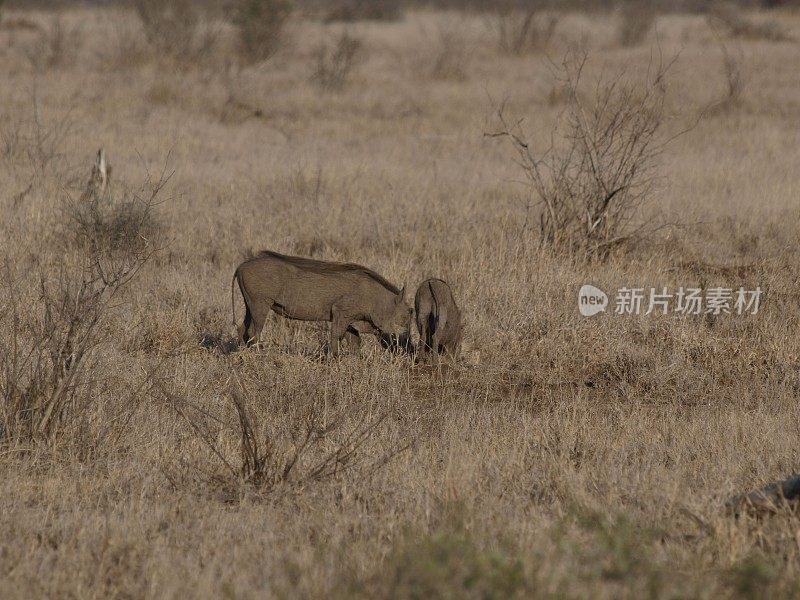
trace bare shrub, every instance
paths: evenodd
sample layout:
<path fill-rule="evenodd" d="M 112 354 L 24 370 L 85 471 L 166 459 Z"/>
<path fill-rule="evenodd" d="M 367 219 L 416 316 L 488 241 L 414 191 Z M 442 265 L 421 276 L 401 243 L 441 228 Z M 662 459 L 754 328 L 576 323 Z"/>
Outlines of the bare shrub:
<path fill-rule="evenodd" d="M 218 31 L 203 19 L 203 14 L 197 4 L 191 0 L 134 0 L 135 9 L 143 25 L 146 39 L 160 55 L 187 62 L 206 58 L 214 47 Z"/>
<path fill-rule="evenodd" d="M 539 6 L 518 7 L 514 4 L 505 3 L 500 6 L 494 15 L 490 17 L 489 25 L 496 35 L 498 49 L 506 54 L 519 55 L 542 50 L 549 44 L 556 30 L 560 17 L 559 13 L 543 11 Z"/>
<path fill-rule="evenodd" d="M 619 31 L 620 43 L 626 47 L 638 45 L 643 42 L 655 23 L 656 13 L 653 7 L 647 3 L 639 2 L 629 1 L 621 4 L 619 12 Z"/>
<path fill-rule="evenodd" d="M 65 208 L 65 225 L 64 236 L 70 246 L 79 248 L 89 253 L 102 266 L 105 261 L 112 263 L 112 270 L 126 268 L 120 262 L 137 262 L 153 249 L 161 232 L 161 225 L 155 217 L 154 210 L 160 191 L 170 178 L 163 171 L 155 183 L 149 174 L 144 186 L 138 190 L 113 188 L 109 185 L 110 167 L 105 165 L 105 155 L 100 149 L 97 162 L 84 192 L 78 201 L 67 200 Z"/>
<path fill-rule="evenodd" d="M 723 28 L 731 37 L 755 40 L 764 40 L 776 42 L 793 41 L 793 37 L 774 21 L 757 22 L 743 15 L 740 9 L 731 4 L 718 3 L 713 6 L 707 18 L 712 28 Z"/>
<path fill-rule="evenodd" d="M 50 172 L 61 172 L 66 166 L 65 142 L 73 129 L 75 122 L 70 109 L 57 118 L 47 119 L 41 114 L 36 86 L 31 90 L 31 117 L 12 120 L 0 127 L 0 158 L 4 159 L 10 169 L 14 170 L 22 159 L 26 159 L 34 175 L 41 176 Z"/>
<path fill-rule="evenodd" d="M 26 56 L 31 65 L 37 70 L 67 66 L 75 63 L 82 44 L 81 26 L 67 27 L 60 15 L 52 18 L 49 25 L 38 30 L 36 41 L 30 47 L 26 48 Z"/>
<path fill-rule="evenodd" d="M 243 486 L 267 493 L 282 485 L 303 485 L 336 477 L 348 471 L 372 472 L 388 463 L 396 455 L 409 448 L 409 444 L 378 452 L 373 446 L 389 415 L 382 413 L 371 419 L 357 418 L 354 423 L 348 408 L 334 408 L 317 398 L 309 398 L 303 406 L 280 419 L 262 420 L 254 407 L 264 403 L 256 403 L 236 371 L 231 371 L 232 383 L 226 392 L 228 416 L 216 416 L 166 390 L 162 391 L 170 404 L 189 425 L 196 436 L 218 461 L 228 476 L 225 486 L 243 492 Z M 224 442 L 225 435 L 234 435 L 238 440 L 238 460 L 231 457 Z"/>
<path fill-rule="evenodd" d="M 496 111 L 500 129 L 487 135 L 505 137 L 511 142 L 536 204 L 541 243 L 546 246 L 564 248 L 589 256 L 605 257 L 613 247 L 637 237 L 648 225 L 637 221 L 643 207 L 651 200 L 656 187 L 661 157 L 667 142 L 661 134 L 665 119 L 665 92 L 663 82 L 668 67 L 661 67 L 641 86 L 627 80 L 620 74 L 611 78 L 600 78 L 593 87 L 595 95 L 587 102 L 580 92 L 583 71 L 587 60 L 586 54 L 569 53 L 560 66 L 567 102 L 561 120 L 554 128 L 549 146 L 537 151 L 522 130 L 522 120 L 510 122 L 502 106 Z"/>
<path fill-rule="evenodd" d="M 402 16 L 402 4 L 394 0 L 337 0 L 329 9 L 324 19 L 325 22 L 352 22 L 364 20 L 387 21 L 399 20 Z"/>
<path fill-rule="evenodd" d="M 249 62 L 260 62 L 271 58 L 285 41 L 285 27 L 293 9 L 292 0 L 239 0 L 234 12 L 234 22 L 238 29 L 239 33 L 241 55 Z"/>
<path fill-rule="evenodd" d="M 338 90 L 345 87 L 354 69 L 360 60 L 363 50 L 363 42 L 344 31 L 332 45 L 323 42 L 314 53 L 315 64 L 311 80 L 326 90 Z"/>
<path fill-rule="evenodd" d="M 97 359 L 97 349 L 113 337 L 107 327 L 111 315 L 120 302 L 123 290 L 133 281 L 154 252 L 153 246 L 138 243 L 103 246 L 92 237 L 101 227 L 78 227 L 72 233 L 77 252 L 65 252 L 52 262 L 39 261 L 32 273 L 19 274 L 6 261 L 3 284 L 5 300 L 0 311 L 0 321 L 10 336 L 0 351 L 0 444 L 28 444 L 41 442 L 49 446 L 56 444 L 69 432 L 79 429 L 96 397 L 95 390 L 99 383 L 92 372 Z M 39 289 L 38 298 L 30 305 L 24 306 L 20 293 L 26 276 L 35 278 Z M 149 214 L 127 225 L 129 238 L 142 236 L 142 224 L 155 218 Z M 164 181 L 152 186 L 152 198 L 156 197 Z"/>

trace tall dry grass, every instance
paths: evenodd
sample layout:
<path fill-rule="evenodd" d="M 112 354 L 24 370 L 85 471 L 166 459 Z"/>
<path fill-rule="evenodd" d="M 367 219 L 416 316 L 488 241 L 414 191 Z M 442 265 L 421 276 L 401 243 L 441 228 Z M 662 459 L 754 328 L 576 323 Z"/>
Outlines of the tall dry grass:
<path fill-rule="evenodd" d="M 769 518 L 733 517 L 723 509 L 728 497 L 797 470 L 799 362 L 797 180 L 797 93 L 792 42 L 741 39 L 750 75 L 740 103 L 707 116 L 665 152 L 659 171 L 667 184 L 647 202 L 646 213 L 677 225 L 613 250 L 603 262 L 541 246 L 531 200 L 505 140 L 484 137 L 495 97 L 526 122 L 529 143 L 545 148 L 569 98 L 549 94 L 558 81 L 543 55 L 502 53 L 482 16 L 464 16 L 460 26 L 471 50 L 469 68 L 459 77 L 430 77 L 398 67 L 441 52 L 435 26 L 453 15 L 414 10 L 402 20 L 353 24 L 363 52 L 356 76 L 334 94 L 323 94 L 308 73 L 320 41 L 340 32 L 339 26 L 301 20 L 294 25 L 292 49 L 257 67 L 241 66 L 234 79 L 215 69 L 236 51 L 236 30 L 221 21 L 212 59 L 171 70 L 152 53 L 116 69 L 103 56 L 121 20 L 143 37 L 134 13 L 84 8 L 63 12 L 64 26 L 80 26 L 83 38 L 73 61 L 38 72 L 24 57 L 36 31 L 0 29 L 0 246 L 4 267 L 0 300 L 0 339 L 28 351 L 90 314 L 74 303 L 93 247 L 69 236 L 95 231 L 68 217 L 72 199 L 79 200 L 99 145 L 113 162 L 112 201 L 97 207 L 102 230 L 139 221 L 110 216 L 168 165 L 151 229 L 136 235 L 88 236 L 135 258 L 140 243 L 155 250 L 94 324 L 96 344 L 61 403 L 59 427 L 43 435 L 16 435 L 18 419 L 0 431 L 0 586 L 4 597 L 120 596 L 415 597 L 796 597 L 800 552 L 797 513 L 783 508 Z M 465 313 L 467 342 L 479 348 L 463 362 L 424 367 L 369 342 L 357 355 L 322 361 L 325 326 L 270 320 L 258 350 L 224 355 L 200 347 L 200 334 L 232 335 L 229 279 L 240 259 L 260 248 L 366 264 L 400 285 L 438 276 L 451 282 Z M 765 295 L 758 315 L 579 316 L 576 291 L 589 282 L 611 294 L 620 287 L 761 287 Z M 659 38 L 665 58 L 682 51 L 664 98 L 665 127 L 718 101 L 727 84 L 703 17 L 672 15 L 659 18 Z M 658 48 L 619 45 L 616 16 L 564 14 L 548 53 L 579 43 L 590 53 L 587 82 L 606 72 L 645 76 Z M 28 389 L 25 417 L 41 410 L 49 388 Z M 41 365 L 73 365 L 76 353 L 43 352 Z M 50 14 L 7 10 L 8 16 L 47 24 Z M 0 390 L 9 390 L 10 370 L 2 369 Z M 800 29 L 793 15 L 785 17 L 788 31 Z M 62 272 L 74 286 L 58 287 Z"/>

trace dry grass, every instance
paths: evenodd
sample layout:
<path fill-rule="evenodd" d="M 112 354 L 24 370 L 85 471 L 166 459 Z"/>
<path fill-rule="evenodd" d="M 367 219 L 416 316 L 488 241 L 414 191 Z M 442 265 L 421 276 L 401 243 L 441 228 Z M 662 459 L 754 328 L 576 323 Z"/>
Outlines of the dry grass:
<path fill-rule="evenodd" d="M 534 2 L 531 8 L 521 8 L 512 3 L 505 4 L 489 17 L 489 26 L 495 33 L 498 47 L 502 52 L 514 55 L 520 55 L 544 50 L 550 42 L 556 30 L 559 20 L 560 13 L 543 11 L 540 7 L 538 2 Z"/>
<path fill-rule="evenodd" d="M 313 70 L 311 80 L 319 85 L 325 91 L 340 90 L 348 83 L 363 54 L 363 44 L 359 39 L 344 31 L 332 41 L 321 43 L 314 52 Z"/>
<path fill-rule="evenodd" d="M 501 53 L 482 16 L 465 16 L 459 27 L 470 49 L 469 68 L 459 77 L 424 77 L 396 66 L 437 54 L 436 27 L 453 15 L 413 10 L 401 21 L 353 23 L 351 32 L 364 46 L 356 76 L 334 94 L 323 94 L 308 74 L 319 41 L 339 34 L 341 25 L 298 21 L 291 50 L 235 74 L 235 99 L 254 108 L 231 112 L 231 79 L 219 68 L 235 51 L 236 30 L 222 22 L 208 63 L 184 65 L 179 76 L 152 55 L 111 70 L 103 52 L 121 21 L 138 32 L 135 13 L 85 8 L 62 12 L 64 28 L 80 27 L 83 38 L 73 60 L 38 72 L 24 57 L 37 31 L 0 29 L 0 248 L 3 259 L 0 338 L 24 352 L 39 349 L 43 371 L 3 368 L 0 390 L 23 389 L 2 397 L 3 407 L 23 406 L 0 430 L 0 588 L 5 598 L 56 597 L 796 597 L 800 578 L 800 519 L 787 508 L 766 519 L 734 518 L 723 509 L 729 496 L 798 471 L 800 333 L 797 121 L 800 111 L 794 43 L 741 39 L 749 76 L 742 102 L 707 119 L 669 147 L 660 164 L 665 187 L 646 204 L 647 215 L 682 224 L 633 245 L 620 245 L 601 263 L 541 247 L 528 186 L 522 186 L 506 140 L 483 137 L 496 97 L 525 122 L 531 144 L 545 148 L 568 99 L 547 98 L 557 81 L 542 55 Z M 423 366 L 368 342 L 358 355 L 320 360 L 326 327 L 270 320 L 259 349 L 222 356 L 196 343 L 204 331 L 230 337 L 230 277 L 248 252 L 262 248 L 360 262 L 412 288 L 429 275 L 451 281 L 478 354 L 457 365 Z M 76 377 L 59 388 L 89 314 L 78 304 L 94 247 L 63 236 L 83 231 L 65 217 L 65 198 L 80 198 L 95 153 L 102 144 L 113 164 L 114 202 L 174 169 L 154 211 L 159 249 L 100 311 Z M 766 291 L 758 316 L 579 316 L 575 296 L 585 282 L 610 292 L 624 286 L 757 287 Z M 716 100 L 726 85 L 704 17 L 660 16 L 659 35 L 665 58 L 682 49 L 664 96 L 665 134 Z M 590 55 L 585 81 L 607 72 L 644 77 L 658 49 L 619 46 L 616 15 L 564 14 L 549 52 L 580 42 Z M 94 221 L 112 250 L 125 240 L 138 252 L 129 219 L 115 219 L 110 208 Z M 43 415 L 41 401 L 53 396 L 59 416 L 27 431 L 26 415 Z M 5 18 L 48 24 L 52 14 L 5 9 Z M 790 33 L 800 30 L 800 21 L 788 13 L 783 24 Z M 169 101 L 151 102 L 155 87 L 167 89 Z M 65 347 L 73 317 L 79 334 Z M 41 391 L 25 385 L 41 374 Z"/>
<path fill-rule="evenodd" d="M 731 37 L 758 40 L 766 40 L 777 42 L 794 41 L 793 37 L 777 22 L 773 20 L 755 19 L 745 14 L 734 5 L 720 3 L 713 6 L 708 17 L 709 21 L 726 30 Z"/>

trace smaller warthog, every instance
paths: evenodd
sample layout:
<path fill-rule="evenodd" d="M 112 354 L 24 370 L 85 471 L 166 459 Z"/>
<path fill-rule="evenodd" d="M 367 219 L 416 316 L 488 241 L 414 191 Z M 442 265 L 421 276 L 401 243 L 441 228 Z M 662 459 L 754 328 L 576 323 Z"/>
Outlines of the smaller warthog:
<path fill-rule="evenodd" d="M 415 296 L 416 319 L 420 335 L 420 348 L 423 353 L 449 354 L 454 357 L 459 354 L 462 338 L 462 320 L 461 313 L 454 299 L 451 289 L 447 283 L 440 279 L 428 279 L 419 286 Z"/>
<path fill-rule="evenodd" d="M 357 264 L 329 262 L 283 255 L 265 250 L 257 256 L 243 262 L 237 267 L 233 279 L 237 282 L 244 300 L 246 311 L 244 321 L 239 329 L 239 342 L 250 346 L 259 335 L 270 310 L 287 318 L 305 321 L 331 321 L 329 350 L 334 355 L 338 354 L 340 341 L 346 336 L 351 343 L 359 344 L 359 333 L 374 333 L 384 340 L 391 339 L 394 346 L 407 347 L 413 311 L 404 303 L 404 289 L 399 289 L 372 270 Z M 232 281 L 232 305 L 234 301 Z"/>

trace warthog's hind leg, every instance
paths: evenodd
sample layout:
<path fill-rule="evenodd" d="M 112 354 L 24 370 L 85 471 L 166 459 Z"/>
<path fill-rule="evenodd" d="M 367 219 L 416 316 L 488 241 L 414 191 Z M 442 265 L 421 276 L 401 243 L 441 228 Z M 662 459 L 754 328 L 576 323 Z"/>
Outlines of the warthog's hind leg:
<path fill-rule="evenodd" d="M 239 329 L 239 338 L 240 344 L 245 344 L 249 347 L 257 341 L 263 328 L 267 314 L 267 310 L 263 308 L 257 307 L 251 310 L 250 306 L 246 304 L 246 311 L 244 320 L 242 325 Z"/>
<path fill-rule="evenodd" d="M 445 350 L 442 344 L 447 322 L 447 314 L 446 309 L 441 308 L 436 323 L 436 329 L 432 337 L 431 345 L 435 353 L 440 354 Z"/>
<path fill-rule="evenodd" d="M 431 351 L 431 325 L 432 317 L 431 313 L 426 315 L 422 315 L 418 317 L 418 327 L 420 335 L 420 351 L 422 355 L 425 355 Z"/>
<path fill-rule="evenodd" d="M 253 338 L 252 331 L 252 327 L 253 321 L 251 312 L 248 306 L 245 304 L 245 314 L 244 319 L 238 330 L 238 340 L 240 346 L 251 346 Z"/>

